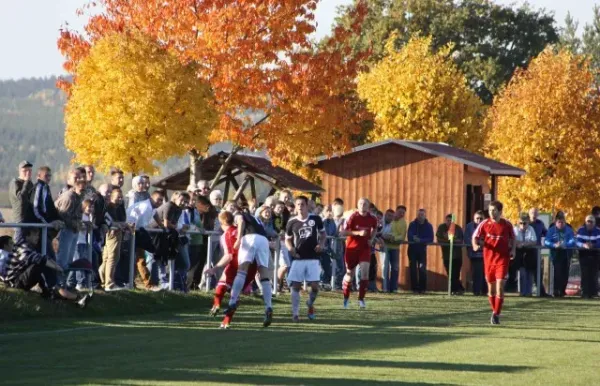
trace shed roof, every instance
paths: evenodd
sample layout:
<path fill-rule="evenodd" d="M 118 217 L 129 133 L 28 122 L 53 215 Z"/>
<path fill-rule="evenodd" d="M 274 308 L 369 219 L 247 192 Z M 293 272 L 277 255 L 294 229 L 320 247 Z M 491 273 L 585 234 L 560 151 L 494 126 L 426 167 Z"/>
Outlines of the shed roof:
<path fill-rule="evenodd" d="M 431 142 L 413 141 L 391 139 L 378 142 L 367 144 L 353 148 L 349 153 L 333 156 L 332 158 L 339 158 L 354 153 L 391 144 L 401 146 L 432 155 L 446 158 L 487 172 L 491 175 L 502 176 L 512 176 L 519 177 L 527 174 L 524 170 L 480 155 L 442 143 Z M 330 158 L 324 156 L 318 158 L 315 163 L 317 164 L 326 161 Z"/>
<path fill-rule="evenodd" d="M 313 193 L 318 193 L 323 192 L 322 188 L 289 171 L 278 166 L 274 166 L 269 159 L 262 156 L 243 154 L 233 154 L 226 171 L 232 171 L 237 169 L 265 177 L 265 180 L 272 181 L 272 185 L 278 188 L 286 188 L 299 191 Z M 188 167 L 183 170 L 174 173 L 155 183 L 154 186 L 172 190 L 185 190 L 189 184 L 190 168 Z M 230 153 L 222 151 L 204 159 L 200 167 L 204 179 L 211 180 L 215 177 L 223 162 Z"/>

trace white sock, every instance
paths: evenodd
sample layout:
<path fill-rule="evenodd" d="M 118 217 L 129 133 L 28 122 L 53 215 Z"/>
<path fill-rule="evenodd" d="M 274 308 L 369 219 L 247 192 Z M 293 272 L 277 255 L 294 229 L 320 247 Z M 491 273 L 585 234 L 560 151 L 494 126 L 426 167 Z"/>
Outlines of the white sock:
<path fill-rule="evenodd" d="M 300 291 L 295 289 L 292 289 L 291 295 L 292 305 L 292 312 L 293 316 L 297 316 L 299 315 L 300 297 Z"/>
<path fill-rule="evenodd" d="M 262 288 L 263 298 L 265 309 L 272 308 L 272 289 L 271 284 L 269 280 L 263 280 L 260 282 Z"/>
<path fill-rule="evenodd" d="M 233 283 L 230 296 L 229 305 L 232 306 L 236 304 L 238 300 L 239 296 L 243 289 L 244 284 L 246 280 L 247 272 L 242 271 L 238 271 Z"/>

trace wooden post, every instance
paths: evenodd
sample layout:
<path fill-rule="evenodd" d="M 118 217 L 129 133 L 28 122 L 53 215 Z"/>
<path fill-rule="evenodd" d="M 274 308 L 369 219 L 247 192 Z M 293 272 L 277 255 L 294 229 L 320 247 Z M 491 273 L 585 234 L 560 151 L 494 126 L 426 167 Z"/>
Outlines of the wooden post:
<path fill-rule="evenodd" d="M 252 177 L 250 177 L 250 181 L 251 197 L 256 200 L 257 199 L 255 183 L 255 179 Z"/>
<path fill-rule="evenodd" d="M 201 170 L 202 158 L 199 153 L 195 150 L 191 150 L 189 153 L 190 167 L 190 178 L 189 185 L 196 186 L 198 181 L 202 179 L 202 172 Z"/>
<path fill-rule="evenodd" d="M 224 201 L 227 201 L 229 198 L 229 194 L 230 186 L 231 182 L 230 181 L 233 177 L 232 178 L 230 172 L 227 176 L 226 183 L 225 181 L 224 196 Z"/>
<path fill-rule="evenodd" d="M 497 188 L 498 190 L 497 181 L 497 177 L 496 175 L 492 175 L 491 178 L 491 197 L 492 201 L 496 200 L 497 198 Z"/>
<path fill-rule="evenodd" d="M 233 200 L 237 200 L 239 198 L 243 196 L 243 192 L 249 182 L 250 182 L 251 178 L 252 177 L 246 176 L 244 180 L 237 190 L 233 198 Z"/>

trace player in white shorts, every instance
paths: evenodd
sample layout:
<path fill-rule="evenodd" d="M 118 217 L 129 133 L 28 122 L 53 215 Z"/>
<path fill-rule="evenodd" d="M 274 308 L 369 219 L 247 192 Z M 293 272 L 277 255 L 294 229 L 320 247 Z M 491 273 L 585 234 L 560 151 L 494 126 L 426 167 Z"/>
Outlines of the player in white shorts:
<path fill-rule="evenodd" d="M 301 285 L 305 280 L 311 287 L 311 292 L 307 301 L 308 311 L 308 318 L 311 320 L 315 319 L 314 303 L 318 294 L 321 271 L 319 255 L 324 250 L 326 239 L 326 234 L 321 217 L 308 213 L 308 199 L 303 196 L 298 196 L 295 201 L 296 216 L 290 219 L 286 227 L 286 246 L 292 258 L 293 258 L 288 276 L 288 283 L 291 289 L 293 322 L 299 322 L 300 291 Z"/>
<path fill-rule="evenodd" d="M 270 258 L 270 254 L 269 243 L 263 226 L 258 220 L 248 213 L 244 212 L 235 215 L 235 220 L 238 230 L 238 238 L 234 245 L 234 249 L 238 249 L 238 270 L 231 289 L 230 299 L 228 308 L 225 312 L 225 318 L 231 318 L 237 309 L 237 303 L 244 286 L 246 280 L 248 269 L 252 263 L 256 262 L 260 279 L 265 307 L 265 317 L 263 323 L 263 327 L 268 327 L 272 322 L 273 313 L 272 306 L 272 289 L 270 281 L 270 270 L 268 269 Z"/>

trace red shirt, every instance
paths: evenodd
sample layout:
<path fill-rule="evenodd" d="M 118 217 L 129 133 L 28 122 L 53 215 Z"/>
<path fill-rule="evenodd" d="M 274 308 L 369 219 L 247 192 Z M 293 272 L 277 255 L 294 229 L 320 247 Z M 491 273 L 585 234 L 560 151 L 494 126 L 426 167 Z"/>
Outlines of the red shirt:
<path fill-rule="evenodd" d="M 238 250 L 234 249 L 234 245 L 237 240 L 237 227 L 232 226 L 227 229 L 227 231 L 221 235 L 220 240 L 224 255 L 225 254 L 232 254 L 233 256 L 232 261 L 228 264 L 233 264 L 237 265 L 238 254 Z"/>
<path fill-rule="evenodd" d="M 473 235 L 473 239 L 483 239 L 483 253 L 484 263 L 488 265 L 509 265 L 511 248 L 510 247 L 511 242 L 515 237 L 512 224 L 504 219 L 501 219 L 495 222 L 491 219 L 487 219 L 481 223 Z"/>
<path fill-rule="evenodd" d="M 363 216 L 358 213 L 360 212 L 354 212 L 348 219 L 345 224 L 345 230 L 350 231 L 366 230 L 367 232 L 366 236 L 348 236 L 346 243 L 347 249 L 365 249 L 370 250 L 369 240 L 372 238 L 372 231 L 376 231 L 378 224 L 377 219 L 369 213 Z"/>

